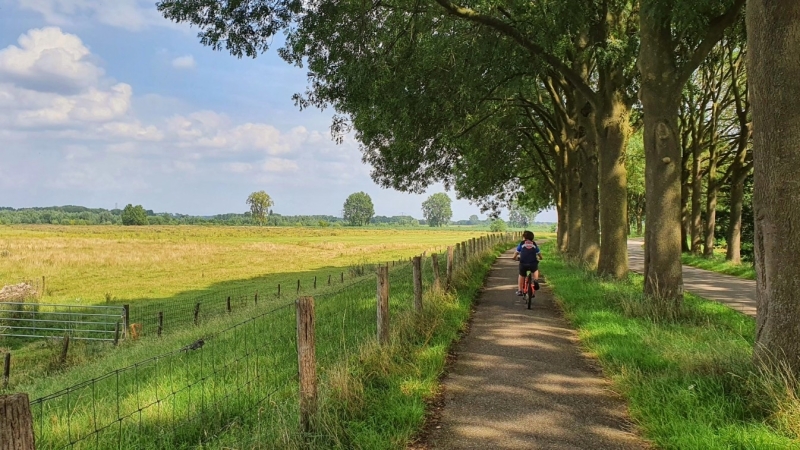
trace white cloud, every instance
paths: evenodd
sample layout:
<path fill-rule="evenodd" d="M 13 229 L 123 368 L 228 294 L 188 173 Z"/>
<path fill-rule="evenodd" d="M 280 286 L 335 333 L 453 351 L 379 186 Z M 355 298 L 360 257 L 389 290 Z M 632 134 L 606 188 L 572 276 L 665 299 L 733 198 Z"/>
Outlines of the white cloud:
<path fill-rule="evenodd" d="M 187 55 L 185 56 L 178 57 L 172 60 L 172 66 L 177 69 L 192 69 L 196 67 L 196 61 L 192 55 Z"/>
<path fill-rule="evenodd" d="M 89 60 L 90 51 L 76 35 L 65 33 L 55 26 L 39 29 L 33 29 L 18 38 L 18 46 L 11 45 L 0 51 L 0 80 L 10 81 L 21 87 L 43 91 L 62 92 L 73 92 L 97 85 L 105 71 Z"/>
<path fill-rule="evenodd" d="M 169 26 L 170 22 L 163 18 L 156 9 L 152 0 L 17 0 L 20 8 L 34 11 L 42 15 L 43 19 L 49 24 L 62 26 L 84 21 L 103 24 L 133 31 L 141 30 L 154 25 Z"/>

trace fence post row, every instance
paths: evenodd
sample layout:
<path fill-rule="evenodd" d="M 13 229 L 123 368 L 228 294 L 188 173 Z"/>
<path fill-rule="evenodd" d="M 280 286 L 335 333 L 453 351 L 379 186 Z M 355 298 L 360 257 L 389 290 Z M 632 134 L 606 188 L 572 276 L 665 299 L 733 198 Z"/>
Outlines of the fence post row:
<path fill-rule="evenodd" d="M 412 261 L 413 273 L 414 306 L 415 311 L 418 313 L 422 313 L 422 275 L 421 264 L 422 258 L 419 256 L 415 256 Z"/>
<path fill-rule="evenodd" d="M 453 258 L 454 254 L 452 246 L 447 246 L 447 259 L 446 286 L 448 290 L 452 287 L 453 279 Z"/>
<path fill-rule="evenodd" d="M 297 334 L 297 345 L 300 392 L 300 422 L 303 433 L 311 432 L 312 419 L 316 412 L 317 404 L 317 382 L 315 348 L 315 320 L 314 301 L 313 297 L 301 297 L 296 300 Z"/>
<path fill-rule="evenodd" d="M 441 287 L 440 278 L 440 273 L 438 260 L 438 256 L 436 253 L 432 253 L 431 256 L 432 264 L 434 279 L 434 283 L 437 288 Z"/>
<path fill-rule="evenodd" d="M 29 398 L 26 393 L 17 393 L 15 394 L 0 396 L 0 450 L 35 450 L 33 422 L 33 418 L 31 412 Z"/>
<path fill-rule="evenodd" d="M 389 340 L 389 272 L 388 267 L 381 265 L 377 271 L 377 337 L 380 345 L 388 344 Z"/>

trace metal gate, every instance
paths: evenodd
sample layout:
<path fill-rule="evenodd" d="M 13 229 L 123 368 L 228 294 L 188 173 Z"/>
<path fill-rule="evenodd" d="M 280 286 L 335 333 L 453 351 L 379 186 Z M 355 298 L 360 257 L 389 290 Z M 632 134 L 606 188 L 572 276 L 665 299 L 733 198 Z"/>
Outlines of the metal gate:
<path fill-rule="evenodd" d="M 15 302 L 0 302 L 0 337 L 40 338 L 68 336 L 72 339 L 84 340 L 113 341 L 119 338 L 123 321 L 124 310 L 122 306 L 97 306 L 69 305 Z"/>

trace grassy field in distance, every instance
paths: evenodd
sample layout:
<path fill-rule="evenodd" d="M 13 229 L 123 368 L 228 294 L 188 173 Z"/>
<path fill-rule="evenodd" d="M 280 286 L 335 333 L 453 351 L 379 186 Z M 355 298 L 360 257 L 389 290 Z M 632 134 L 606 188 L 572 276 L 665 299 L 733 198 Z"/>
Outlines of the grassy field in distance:
<path fill-rule="evenodd" d="M 355 264 L 395 260 L 485 234 L 487 230 L 475 228 L 441 229 L 323 228 L 163 226 L 159 227 L 71 226 L 0 226 L 0 285 L 14 284 L 26 280 L 47 280 L 43 302 L 99 304 L 109 295 L 115 303 L 172 298 L 181 293 L 214 290 L 224 283 L 228 289 L 255 279 L 262 285 L 280 281 L 281 275 L 316 272 L 323 268 L 346 267 Z"/>

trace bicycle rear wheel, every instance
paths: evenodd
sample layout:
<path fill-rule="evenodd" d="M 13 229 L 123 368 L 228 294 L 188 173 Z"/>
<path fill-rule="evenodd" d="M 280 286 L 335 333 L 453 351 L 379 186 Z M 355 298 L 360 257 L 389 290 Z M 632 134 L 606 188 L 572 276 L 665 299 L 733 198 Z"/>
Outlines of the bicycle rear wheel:
<path fill-rule="evenodd" d="M 527 305 L 527 309 L 531 309 L 532 303 L 532 299 L 534 295 L 534 287 L 532 283 L 532 279 L 530 274 L 526 277 L 525 288 L 525 297 Z"/>

